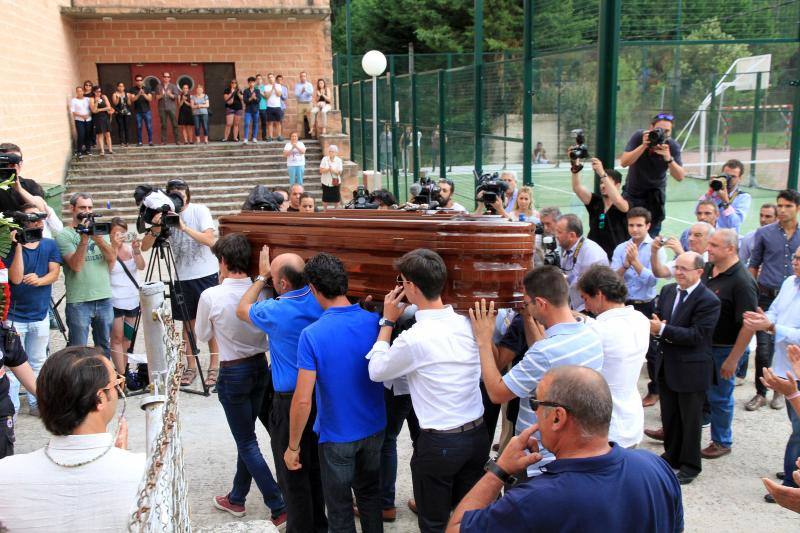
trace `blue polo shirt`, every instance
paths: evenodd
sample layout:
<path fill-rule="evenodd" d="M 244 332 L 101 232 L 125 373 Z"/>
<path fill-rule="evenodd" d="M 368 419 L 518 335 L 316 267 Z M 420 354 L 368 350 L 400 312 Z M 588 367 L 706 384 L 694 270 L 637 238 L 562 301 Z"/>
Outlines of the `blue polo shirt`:
<path fill-rule="evenodd" d="M 28 323 L 42 321 L 48 314 L 53 285 L 35 286 L 22 283 L 18 284 L 10 283 L 11 307 L 7 319 L 13 322 Z M 55 239 L 43 238 L 35 249 L 22 248 L 23 252 L 24 274 L 36 273 L 40 278 L 49 273 L 50 263 L 64 263 Z M 16 246 L 12 246 L 8 255 L 4 260 L 6 267 L 10 267 L 16 252 Z"/>
<path fill-rule="evenodd" d="M 302 330 L 322 316 L 323 311 L 311 292 L 309 286 L 288 292 L 275 299 L 270 299 L 255 303 L 250 307 L 249 316 L 252 323 L 268 335 L 272 375 L 274 389 L 279 392 L 291 392 L 295 390 L 298 370 L 297 365 L 297 353 L 298 343 Z"/>
<path fill-rule="evenodd" d="M 646 450 L 627 450 L 612 442 L 612 450 L 605 455 L 589 458 L 556 460 L 545 467 L 543 475 L 531 479 L 510 490 L 499 500 L 484 509 L 466 512 L 461 523 L 461 533 L 508 532 L 534 531 L 538 533 L 555 532 L 606 533 L 633 533 L 650 532 L 669 533 L 683 531 L 684 526 L 681 489 L 674 473 L 663 459 Z"/>
<path fill-rule="evenodd" d="M 379 333 L 378 315 L 364 310 L 358 305 L 328 308 L 317 321 L 303 330 L 298 346 L 298 368 L 316 372 L 316 394 L 317 416 L 313 430 L 318 433 L 320 443 L 331 442 L 343 443 L 356 441 L 372 435 L 384 429 L 386 425 L 383 384 L 370 380 L 366 356 L 371 350 Z"/>

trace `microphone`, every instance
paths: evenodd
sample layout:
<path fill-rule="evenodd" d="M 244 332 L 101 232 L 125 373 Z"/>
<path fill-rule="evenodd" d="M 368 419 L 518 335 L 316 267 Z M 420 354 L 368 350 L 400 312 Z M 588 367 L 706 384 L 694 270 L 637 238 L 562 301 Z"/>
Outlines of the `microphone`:
<path fill-rule="evenodd" d="M 422 191 L 422 186 L 417 182 L 413 182 L 410 187 L 410 191 L 409 191 L 412 196 L 418 196 Z"/>

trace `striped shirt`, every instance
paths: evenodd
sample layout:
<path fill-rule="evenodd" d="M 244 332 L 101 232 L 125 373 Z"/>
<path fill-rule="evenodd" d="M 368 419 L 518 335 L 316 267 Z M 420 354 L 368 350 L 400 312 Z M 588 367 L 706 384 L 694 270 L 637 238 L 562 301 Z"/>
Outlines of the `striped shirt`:
<path fill-rule="evenodd" d="M 537 422 L 536 414 L 531 410 L 528 400 L 535 392 L 539 382 L 547 371 L 555 367 L 569 365 L 585 366 L 600 371 L 603 363 L 603 354 L 601 338 L 584 321 L 555 324 L 545 331 L 545 338 L 535 343 L 529 348 L 521 362 L 513 367 L 503 378 L 504 383 L 516 395 L 522 399 L 516 425 L 515 434 L 519 433 Z M 538 432 L 533 435 L 540 441 L 540 446 L 543 457 L 542 461 L 528 467 L 528 476 L 538 476 L 541 472 L 539 468 L 555 460 L 555 455 L 541 446 L 541 436 Z"/>

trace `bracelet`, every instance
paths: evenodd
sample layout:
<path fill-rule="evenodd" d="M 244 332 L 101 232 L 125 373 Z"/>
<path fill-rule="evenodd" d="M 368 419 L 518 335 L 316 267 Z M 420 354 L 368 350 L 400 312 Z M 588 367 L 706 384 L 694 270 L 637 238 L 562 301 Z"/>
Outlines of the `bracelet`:
<path fill-rule="evenodd" d="M 293 449 L 290 445 L 287 445 L 288 449 L 293 452 L 297 452 L 298 451 L 300 447 L 298 445 L 298 447 Z"/>
<path fill-rule="evenodd" d="M 790 395 L 785 397 L 786 400 L 792 400 L 796 398 L 800 397 L 800 390 Z"/>

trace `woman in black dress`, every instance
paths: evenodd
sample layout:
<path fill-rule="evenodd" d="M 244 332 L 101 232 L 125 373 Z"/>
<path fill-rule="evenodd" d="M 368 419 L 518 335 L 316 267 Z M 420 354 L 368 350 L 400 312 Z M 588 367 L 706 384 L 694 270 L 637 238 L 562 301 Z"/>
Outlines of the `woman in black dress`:
<path fill-rule="evenodd" d="M 180 128 L 184 143 L 185 144 L 194 144 L 193 134 L 194 130 L 194 122 L 191 104 L 191 96 L 188 84 L 183 84 L 181 93 L 178 100 L 179 104 L 179 109 L 178 124 Z"/>
<path fill-rule="evenodd" d="M 122 82 L 117 83 L 117 91 L 112 94 L 112 102 L 115 112 L 115 117 L 118 129 L 119 139 L 122 146 L 128 147 L 128 138 L 129 126 L 132 114 L 129 105 L 129 98 L 126 92 L 125 84 Z"/>
<path fill-rule="evenodd" d="M 93 87 L 93 96 L 90 100 L 90 106 L 92 113 L 92 120 L 96 137 L 96 142 L 100 150 L 100 155 L 105 155 L 104 146 L 104 140 L 107 145 L 109 153 L 113 154 L 112 143 L 110 133 L 110 116 L 114 111 L 107 97 L 102 94 L 102 90 L 100 86 Z"/>

